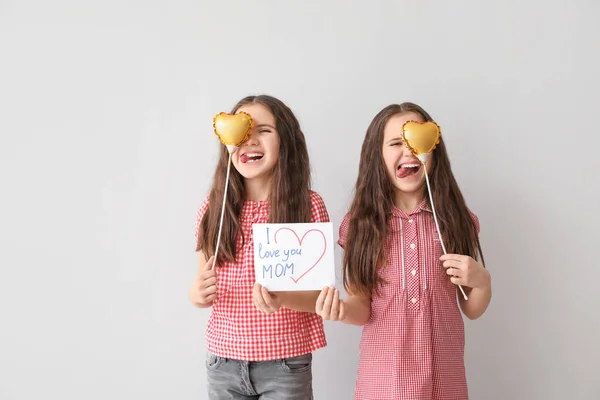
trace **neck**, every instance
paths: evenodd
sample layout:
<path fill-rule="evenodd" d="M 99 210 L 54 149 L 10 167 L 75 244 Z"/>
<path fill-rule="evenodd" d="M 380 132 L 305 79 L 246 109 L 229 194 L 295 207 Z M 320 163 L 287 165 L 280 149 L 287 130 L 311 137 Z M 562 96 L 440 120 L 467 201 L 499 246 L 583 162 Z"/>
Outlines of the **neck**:
<path fill-rule="evenodd" d="M 246 200 L 255 201 L 263 201 L 268 200 L 270 191 L 270 180 L 263 178 L 258 177 L 251 179 L 244 179 L 245 191 L 246 196 Z"/>
<path fill-rule="evenodd" d="M 410 193 L 401 192 L 397 190 L 395 194 L 394 205 L 403 211 L 407 214 L 411 212 L 423 201 L 424 197 L 424 191 L 422 190 L 415 192 Z"/>

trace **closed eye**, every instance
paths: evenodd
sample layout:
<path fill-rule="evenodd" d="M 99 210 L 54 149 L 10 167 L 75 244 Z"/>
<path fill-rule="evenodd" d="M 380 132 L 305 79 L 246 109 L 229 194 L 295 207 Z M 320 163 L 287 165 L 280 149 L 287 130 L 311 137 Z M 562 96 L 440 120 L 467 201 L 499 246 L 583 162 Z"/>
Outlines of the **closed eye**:
<path fill-rule="evenodd" d="M 390 146 L 393 146 L 402 145 L 402 142 L 401 141 L 398 141 L 390 143 Z"/>

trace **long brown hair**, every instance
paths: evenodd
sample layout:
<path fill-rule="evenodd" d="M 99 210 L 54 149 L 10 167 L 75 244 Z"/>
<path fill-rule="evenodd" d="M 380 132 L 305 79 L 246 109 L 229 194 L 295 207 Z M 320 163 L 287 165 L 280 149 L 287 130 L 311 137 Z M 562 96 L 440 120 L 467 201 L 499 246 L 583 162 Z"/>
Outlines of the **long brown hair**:
<path fill-rule="evenodd" d="M 298 223 L 311 221 L 310 178 L 310 170 L 308 153 L 305 138 L 295 114 L 281 101 L 269 95 L 246 96 L 236 104 L 231 113 L 236 113 L 242 106 L 254 103 L 261 104 L 269 109 L 274 116 L 280 143 L 278 160 L 274 168 L 269 196 L 270 204 L 269 223 Z M 221 146 L 221 152 L 214 175 L 208 208 L 199 226 L 197 251 L 201 250 L 207 258 L 213 255 L 216 246 L 229 154 L 225 146 Z M 221 260 L 234 261 L 236 256 L 237 237 L 242 234 L 242 244 L 245 240 L 238 219 L 246 197 L 243 176 L 232 166 L 230 173 L 230 179 L 223 223 L 219 254 Z"/>
<path fill-rule="evenodd" d="M 355 189 L 355 195 L 350 209 L 349 224 L 345 247 L 343 263 L 343 279 L 345 288 L 354 293 L 368 295 L 377 291 L 383 282 L 378 271 L 386 263 L 385 244 L 388 231 L 388 224 L 394 204 L 394 188 L 386 173 L 382 151 L 385 126 L 391 117 L 410 112 L 420 114 L 426 122 L 434 120 L 425 110 L 416 104 L 407 102 L 399 105 L 395 104 L 387 106 L 376 115 L 369 126 L 362 146 L 358 176 Z M 462 194 L 452 172 L 443 136 L 433 153 L 432 164 L 429 176 L 434 204 L 444 204 L 436 210 L 442 236 L 448 252 L 467 255 L 484 262 L 476 225 L 467 207 Z"/>

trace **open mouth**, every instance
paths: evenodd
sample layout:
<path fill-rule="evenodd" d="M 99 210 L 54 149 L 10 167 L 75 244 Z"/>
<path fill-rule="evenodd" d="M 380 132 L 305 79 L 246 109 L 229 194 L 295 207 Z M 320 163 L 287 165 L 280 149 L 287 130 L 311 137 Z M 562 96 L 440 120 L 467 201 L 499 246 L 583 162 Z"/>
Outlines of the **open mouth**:
<path fill-rule="evenodd" d="M 264 157 L 264 153 L 254 152 L 251 152 L 240 155 L 240 159 L 241 163 L 245 164 L 248 163 L 254 163 L 259 161 Z"/>
<path fill-rule="evenodd" d="M 421 168 L 421 164 L 419 163 L 407 163 L 405 164 L 400 164 L 397 169 L 396 174 L 397 177 L 402 179 L 407 177 L 414 176 Z"/>

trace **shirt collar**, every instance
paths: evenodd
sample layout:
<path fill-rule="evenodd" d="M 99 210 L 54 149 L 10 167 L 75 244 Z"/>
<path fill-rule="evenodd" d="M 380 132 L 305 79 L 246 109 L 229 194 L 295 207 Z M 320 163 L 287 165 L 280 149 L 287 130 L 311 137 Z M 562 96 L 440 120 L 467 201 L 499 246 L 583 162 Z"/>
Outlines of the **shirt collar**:
<path fill-rule="evenodd" d="M 392 214 L 397 217 L 406 218 L 410 217 L 409 216 L 417 214 L 423 211 L 426 211 L 431 213 L 432 211 L 431 207 L 427 199 L 425 199 L 420 203 L 418 204 L 412 212 L 408 213 L 405 212 L 399 208 L 395 206 L 393 206 L 392 210 Z"/>

